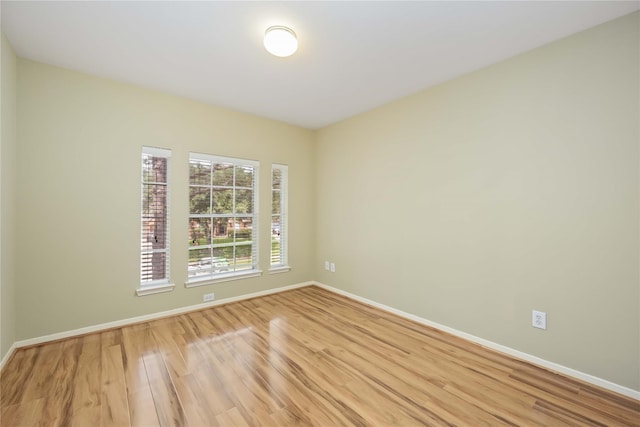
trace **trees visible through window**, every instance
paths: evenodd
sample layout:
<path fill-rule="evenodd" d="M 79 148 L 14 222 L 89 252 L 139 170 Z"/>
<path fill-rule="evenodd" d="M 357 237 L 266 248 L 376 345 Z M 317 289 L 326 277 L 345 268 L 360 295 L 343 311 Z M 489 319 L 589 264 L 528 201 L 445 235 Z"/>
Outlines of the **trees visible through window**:
<path fill-rule="evenodd" d="M 258 162 L 191 153 L 189 167 L 189 245 L 188 278 L 189 282 L 254 273 L 258 271 L 257 240 L 257 180 Z"/>
<path fill-rule="evenodd" d="M 142 206 L 141 213 L 141 258 L 140 267 L 142 287 L 161 284 L 169 282 L 169 241 L 168 237 L 169 225 L 168 198 L 168 177 L 170 150 L 147 147 L 143 147 L 142 156 L 141 202 Z"/>

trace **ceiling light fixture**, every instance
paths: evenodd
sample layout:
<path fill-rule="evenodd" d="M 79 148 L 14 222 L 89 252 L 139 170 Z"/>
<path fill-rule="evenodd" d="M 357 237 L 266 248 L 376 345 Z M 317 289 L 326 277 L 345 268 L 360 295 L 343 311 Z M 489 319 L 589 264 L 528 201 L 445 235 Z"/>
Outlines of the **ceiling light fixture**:
<path fill-rule="evenodd" d="M 283 57 L 287 57 L 293 54 L 297 50 L 298 44 L 296 34 L 289 28 L 282 26 L 274 26 L 267 28 L 264 38 L 264 45 L 266 50 L 274 56 Z"/>

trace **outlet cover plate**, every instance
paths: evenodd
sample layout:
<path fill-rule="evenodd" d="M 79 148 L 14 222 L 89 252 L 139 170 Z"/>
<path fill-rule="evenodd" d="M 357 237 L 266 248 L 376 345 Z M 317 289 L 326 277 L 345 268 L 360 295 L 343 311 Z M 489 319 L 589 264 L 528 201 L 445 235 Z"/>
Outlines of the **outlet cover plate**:
<path fill-rule="evenodd" d="M 208 293 L 203 295 L 203 302 L 209 302 L 214 301 L 215 298 L 214 293 Z"/>
<path fill-rule="evenodd" d="M 541 311 L 533 310 L 532 313 L 532 326 L 535 328 L 546 330 L 546 313 Z"/>

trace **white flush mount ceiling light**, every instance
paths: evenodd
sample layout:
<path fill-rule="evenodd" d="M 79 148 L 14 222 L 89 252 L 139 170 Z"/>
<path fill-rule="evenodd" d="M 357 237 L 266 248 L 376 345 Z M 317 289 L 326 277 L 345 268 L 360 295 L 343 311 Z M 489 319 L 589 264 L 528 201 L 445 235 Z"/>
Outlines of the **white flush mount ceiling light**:
<path fill-rule="evenodd" d="M 283 26 L 272 26 L 266 30 L 264 38 L 264 45 L 266 50 L 274 56 L 283 57 L 288 57 L 297 51 L 298 43 L 296 35 L 291 29 Z"/>

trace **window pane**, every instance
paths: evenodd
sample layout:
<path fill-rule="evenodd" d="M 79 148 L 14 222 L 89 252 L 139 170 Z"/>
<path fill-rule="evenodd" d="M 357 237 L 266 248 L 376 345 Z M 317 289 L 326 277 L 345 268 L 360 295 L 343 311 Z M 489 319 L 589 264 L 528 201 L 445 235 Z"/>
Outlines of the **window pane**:
<path fill-rule="evenodd" d="M 210 195 L 211 191 L 210 188 L 204 187 L 190 187 L 189 191 L 190 193 L 190 214 L 201 214 L 210 213 Z"/>
<path fill-rule="evenodd" d="M 288 168 L 284 165 L 272 165 L 272 204 L 271 211 L 272 215 L 271 222 L 271 245 L 270 262 L 272 267 L 287 266 L 287 229 L 286 225 L 287 209 L 286 203 L 287 193 L 287 174 Z"/>
<path fill-rule="evenodd" d="M 230 218 L 217 218 L 213 217 L 213 236 L 214 240 L 213 243 L 216 244 L 231 242 L 232 241 L 231 236 L 232 229 L 230 226 Z"/>
<path fill-rule="evenodd" d="M 272 216 L 271 233 L 271 265 L 277 264 L 281 264 L 280 238 L 281 226 L 280 219 L 279 215 Z"/>
<path fill-rule="evenodd" d="M 213 212 L 219 214 L 233 214 L 233 204 L 232 200 L 233 190 L 229 189 L 220 189 L 214 188 L 213 193 L 214 193 L 213 198 L 214 198 L 213 205 Z"/>
<path fill-rule="evenodd" d="M 281 229 L 280 216 L 278 215 L 273 215 L 272 218 L 272 222 L 271 229 L 272 237 L 279 237 L 280 235 Z"/>
<path fill-rule="evenodd" d="M 197 249 L 189 249 L 188 277 L 194 277 L 206 275 L 210 275 L 212 272 L 212 263 L 211 248 L 201 248 Z"/>
<path fill-rule="evenodd" d="M 142 222 L 143 234 L 142 236 L 143 250 L 156 249 L 162 249 L 166 248 L 167 241 L 166 230 L 167 225 L 166 222 L 166 218 L 142 215 Z"/>
<path fill-rule="evenodd" d="M 233 186 L 233 170 L 234 168 L 232 164 L 225 164 L 215 163 L 213 169 L 214 169 L 213 176 L 213 186 Z"/>
<path fill-rule="evenodd" d="M 150 182 L 167 183 L 167 163 L 168 159 L 163 157 L 156 157 L 149 154 L 143 154 L 142 160 L 143 174 L 143 182 Z"/>
<path fill-rule="evenodd" d="M 279 190 L 272 192 L 272 213 L 275 214 L 280 214 L 281 212 L 281 194 Z"/>
<path fill-rule="evenodd" d="M 143 251 L 141 259 L 141 281 L 145 282 L 164 279 L 166 275 L 166 253 L 162 252 L 157 252 L 151 253 Z"/>
<path fill-rule="evenodd" d="M 280 189 L 281 187 L 281 170 L 279 169 L 273 169 L 272 174 L 272 189 Z"/>
<path fill-rule="evenodd" d="M 226 272 L 231 270 L 232 266 L 230 266 L 229 260 L 233 258 L 233 247 L 227 247 L 223 248 L 213 248 L 213 273 L 221 273 Z"/>
<path fill-rule="evenodd" d="M 168 208 L 168 187 L 167 182 L 170 151 L 161 149 L 143 147 L 141 159 L 141 212 L 140 216 L 141 222 L 140 246 L 141 250 L 140 263 L 140 272 L 141 284 L 145 286 L 155 281 L 166 281 L 169 277 L 169 250 L 168 229 L 169 225 Z"/>
<path fill-rule="evenodd" d="M 234 227 L 235 237 L 236 242 L 244 242 L 252 240 L 252 220 L 249 216 L 248 218 L 236 218 Z"/>
<path fill-rule="evenodd" d="M 190 185 L 211 185 L 211 162 L 200 160 L 190 160 L 189 181 Z"/>
<path fill-rule="evenodd" d="M 211 218 L 190 218 L 189 225 L 189 246 L 195 246 L 211 244 L 211 237 L 212 233 L 211 226 Z"/>
<path fill-rule="evenodd" d="M 254 168 L 245 166 L 236 166 L 236 181 L 235 183 L 236 187 L 240 187 L 251 188 L 253 187 L 253 178 Z"/>
<path fill-rule="evenodd" d="M 143 184 L 142 189 L 143 196 L 142 211 L 141 217 L 142 221 L 143 243 L 147 243 L 150 248 L 166 248 L 167 213 L 166 209 L 167 197 L 167 189 L 166 185 L 149 184 Z"/>
<path fill-rule="evenodd" d="M 235 269 L 236 271 L 240 270 L 251 269 L 252 267 L 252 244 L 246 245 L 240 245 L 236 246 L 236 258 Z"/>
<path fill-rule="evenodd" d="M 160 184 L 143 184 L 142 189 L 142 196 L 143 198 L 142 203 L 143 213 L 161 217 L 166 209 L 167 199 L 167 189 L 166 185 Z"/>
<path fill-rule="evenodd" d="M 279 239 L 272 239 L 271 246 L 271 265 L 277 264 L 281 264 L 281 260 L 280 243 Z"/>
<path fill-rule="evenodd" d="M 249 213 L 249 214 L 253 212 L 253 190 L 236 190 L 235 211 L 236 214 L 244 214 Z"/>
<path fill-rule="evenodd" d="M 256 248 L 257 240 L 253 228 L 256 224 L 254 213 L 255 182 L 258 168 L 256 164 L 243 165 L 244 161 L 211 156 L 191 154 L 190 163 L 190 199 L 191 214 L 189 220 L 189 277 L 204 276 L 215 276 L 219 274 L 232 273 L 238 270 L 250 270 L 257 267 L 257 253 L 251 249 Z M 210 175 L 201 163 L 197 157 L 205 158 L 211 166 Z M 193 251 L 204 249 L 202 253 Z M 212 179 L 207 183 L 207 176 Z M 207 193 L 201 189 L 209 189 Z"/>
<path fill-rule="evenodd" d="M 234 255 L 234 250 L 233 246 L 226 246 L 219 248 L 213 248 L 214 258 L 218 258 L 220 263 L 223 260 L 227 260 L 230 270 Z"/>

